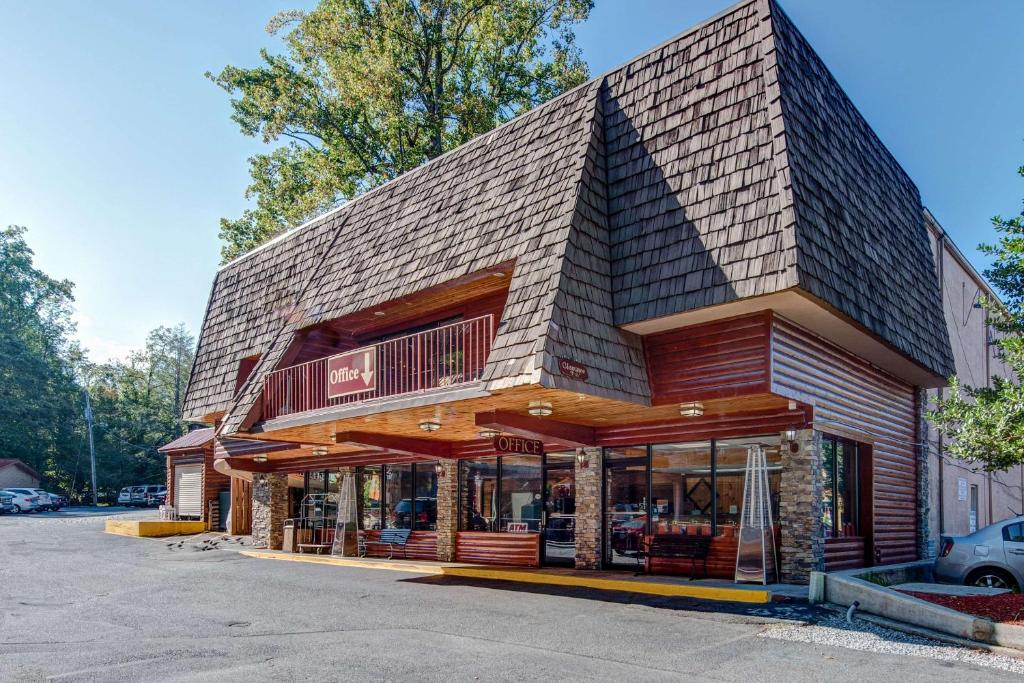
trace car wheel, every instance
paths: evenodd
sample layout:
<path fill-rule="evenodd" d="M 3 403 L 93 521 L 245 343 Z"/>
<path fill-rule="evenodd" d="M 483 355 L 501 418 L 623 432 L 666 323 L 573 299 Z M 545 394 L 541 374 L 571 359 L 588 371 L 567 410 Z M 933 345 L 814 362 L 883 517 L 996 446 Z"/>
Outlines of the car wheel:
<path fill-rule="evenodd" d="M 23 511 L 19 505 L 15 504 L 13 507 L 13 511 L 15 514 L 19 514 Z"/>
<path fill-rule="evenodd" d="M 1017 583 L 1012 576 L 1002 569 L 996 568 L 982 568 L 971 573 L 968 577 L 965 583 L 972 586 L 995 588 L 1007 589 L 1015 591 L 1018 589 Z"/>

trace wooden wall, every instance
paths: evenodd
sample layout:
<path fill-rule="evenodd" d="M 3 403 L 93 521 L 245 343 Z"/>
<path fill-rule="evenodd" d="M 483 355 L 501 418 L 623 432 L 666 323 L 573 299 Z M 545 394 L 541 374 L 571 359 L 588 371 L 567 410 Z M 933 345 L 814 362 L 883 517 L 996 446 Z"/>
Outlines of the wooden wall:
<path fill-rule="evenodd" d="M 815 429 L 871 444 L 873 490 L 873 528 L 864 534 L 869 544 L 867 550 L 878 549 L 884 564 L 916 560 L 917 503 L 916 418 L 917 407 L 914 388 L 855 356 L 781 318 L 775 317 L 772 343 L 773 391 L 784 396 L 813 404 Z"/>
<path fill-rule="evenodd" d="M 394 548 L 393 559 L 403 559 L 437 560 L 437 534 L 433 531 L 412 531 L 410 535 L 404 553 L 401 547 Z M 389 554 L 387 546 L 367 545 L 367 557 L 380 557 L 387 558 Z M 364 532 L 367 540 L 373 541 L 379 538 L 380 530 L 368 530 Z"/>
<path fill-rule="evenodd" d="M 532 533 L 522 534 L 483 532 L 458 532 L 456 536 L 456 561 L 461 562 L 526 567 L 538 567 L 540 563 L 540 534 Z"/>
<path fill-rule="evenodd" d="M 230 477 L 216 471 L 213 466 L 215 456 L 212 442 L 204 450 L 203 487 L 203 519 L 209 523 L 211 529 L 215 530 L 219 528 L 221 516 L 219 501 L 219 495 L 221 491 L 226 491 L 230 489 Z"/>
<path fill-rule="evenodd" d="M 653 404 L 658 405 L 768 392 L 769 385 L 769 345 L 771 325 L 770 311 L 756 313 L 682 328 L 645 337 L 644 344 Z"/>

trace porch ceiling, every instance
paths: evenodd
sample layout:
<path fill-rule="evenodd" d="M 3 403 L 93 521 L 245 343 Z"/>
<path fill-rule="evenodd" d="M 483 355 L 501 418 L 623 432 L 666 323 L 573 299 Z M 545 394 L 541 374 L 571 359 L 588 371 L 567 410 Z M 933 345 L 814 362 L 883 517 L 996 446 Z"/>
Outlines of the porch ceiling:
<path fill-rule="evenodd" d="M 579 443 L 565 436 L 558 426 L 579 425 L 599 435 L 605 431 L 617 431 L 628 427 L 670 423 L 693 425 L 723 419 L 748 419 L 758 414 L 773 415 L 788 413 L 788 399 L 770 394 L 760 394 L 741 397 L 705 400 L 703 418 L 681 418 L 676 404 L 652 407 L 617 401 L 556 389 L 528 386 L 510 389 L 487 396 L 433 406 L 421 406 L 252 434 L 256 438 L 326 446 L 330 456 L 360 451 L 367 453 L 367 443 L 355 444 L 345 434 L 374 434 L 426 443 L 435 442 L 452 446 L 452 457 L 459 457 L 459 446 L 473 450 L 488 443 L 479 437 L 480 425 L 495 415 L 515 415 L 538 424 L 546 419 L 554 423 L 548 437 L 543 439 L 549 446 L 571 447 Z M 552 416 L 538 420 L 527 415 L 530 401 L 548 401 L 552 406 Z M 419 429 L 418 423 L 439 418 L 442 427 L 433 433 Z M 384 443 L 380 442 L 379 458 L 390 456 Z M 425 451 L 418 455 L 429 458 Z"/>

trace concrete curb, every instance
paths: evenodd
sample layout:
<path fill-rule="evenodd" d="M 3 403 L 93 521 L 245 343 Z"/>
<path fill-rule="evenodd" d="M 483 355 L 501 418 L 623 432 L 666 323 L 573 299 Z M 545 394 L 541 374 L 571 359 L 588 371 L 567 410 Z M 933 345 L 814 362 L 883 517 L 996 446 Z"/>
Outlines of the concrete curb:
<path fill-rule="evenodd" d="M 206 523 L 201 521 L 132 520 L 106 520 L 104 531 L 111 534 L 134 537 L 161 537 L 198 534 L 206 531 Z"/>
<path fill-rule="evenodd" d="M 892 574 L 899 575 L 929 570 L 932 561 L 918 562 L 830 573 L 825 576 L 825 600 L 846 607 L 858 601 L 860 610 L 896 621 L 903 622 L 968 640 L 1011 648 L 1024 649 L 1024 627 L 995 623 L 988 619 L 973 616 L 914 597 L 884 586 L 864 580 L 859 576 Z"/>

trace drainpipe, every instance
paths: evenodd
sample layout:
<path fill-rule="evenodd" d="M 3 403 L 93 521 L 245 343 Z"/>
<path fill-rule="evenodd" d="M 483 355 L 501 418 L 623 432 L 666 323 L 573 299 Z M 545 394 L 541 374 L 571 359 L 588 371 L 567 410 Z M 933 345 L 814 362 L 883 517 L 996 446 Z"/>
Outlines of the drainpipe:
<path fill-rule="evenodd" d="M 938 498 L 937 502 L 939 531 L 940 535 L 945 533 L 944 510 L 944 439 L 942 430 L 937 430 L 937 443 L 938 469 L 937 473 L 938 483 Z M 944 231 L 939 236 L 937 241 L 938 247 L 938 271 L 940 302 L 940 308 L 943 312 L 943 320 L 945 318 L 944 273 L 945 245 L 946 237 Z M 937 393 L 940 401 L 944 399 L 944 386 L 940 386 Z"/>

